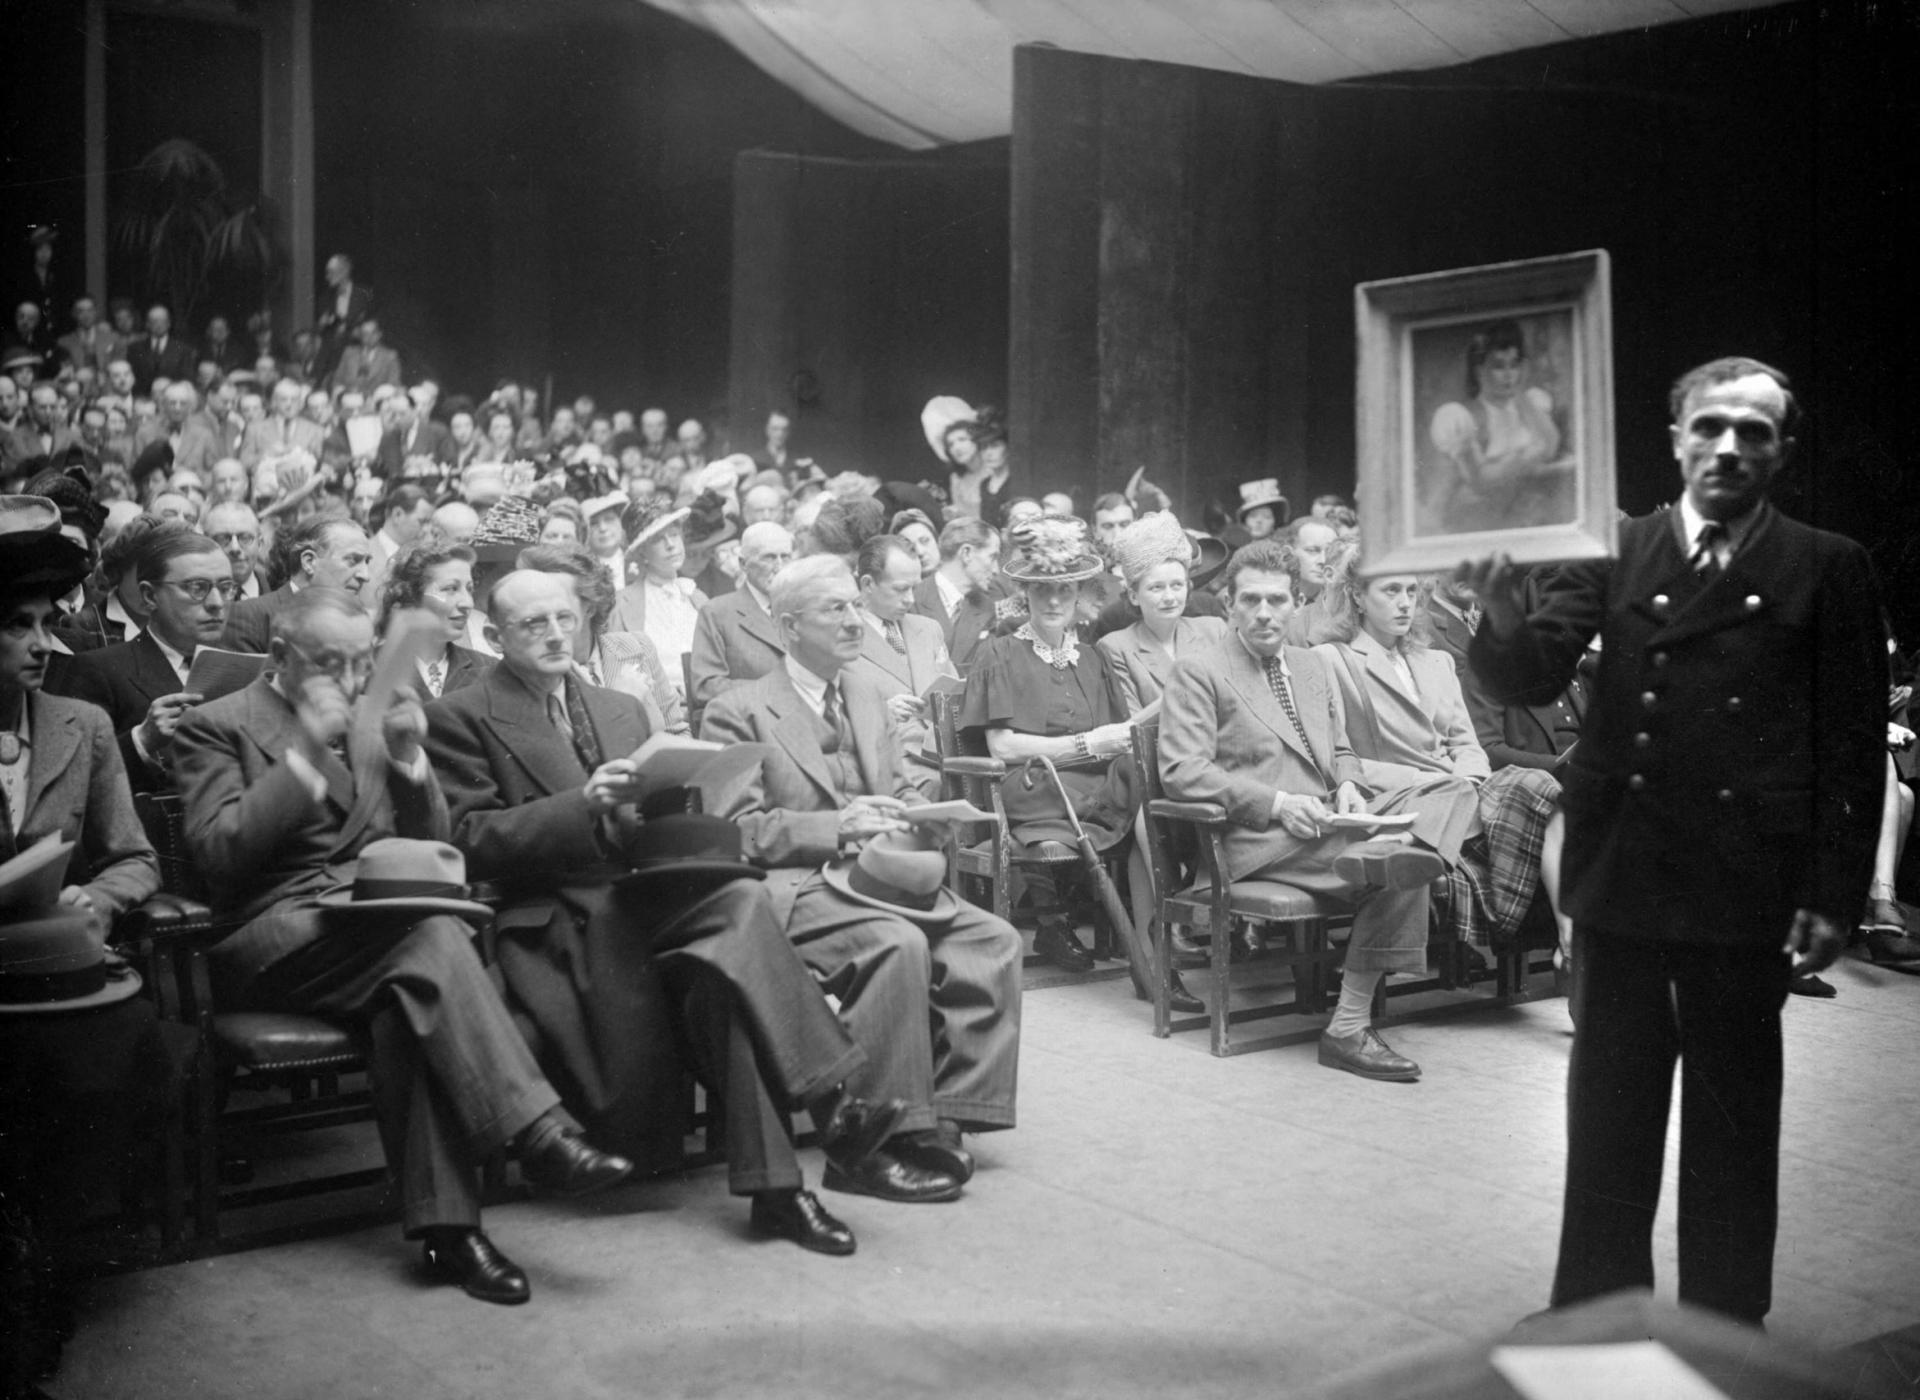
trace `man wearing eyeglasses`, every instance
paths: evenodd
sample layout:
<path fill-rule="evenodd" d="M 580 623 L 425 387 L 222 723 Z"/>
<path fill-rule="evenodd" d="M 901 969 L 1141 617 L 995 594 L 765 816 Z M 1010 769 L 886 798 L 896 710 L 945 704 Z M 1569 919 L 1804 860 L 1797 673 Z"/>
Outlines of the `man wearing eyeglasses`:
<path fill-rule="evenodd" d="M 490 673 L 429 707 L 427 747 L 450 807 L 454 842 L 466 854 L 471 878 L 502 882 L 510 892 L 495 922 L 494 957 L 516 1017 L 533 1027 L 542 1062 L 598 1144 L 664 1168 L 679 1164 L 684 1129 L 677 1086 L 683 1053 L 724 1106 L 730 1190 L 751 1200 L 753 1230 L 832 1256 L 854 1252 L 854 1235 L 808 1191 L 786 1134 L 786 1114 L 804 1106 L 814 1117 L 829 1161 L 853 1170 L 894 1128 L 907 1105 L 847 1098 L 841 1088 L 866 1062 L 785 937 L 757 872 L 742 861 L 633 859 L 676 829 L 692 837 L 704 822 L 731 836 L 725 823 L 675 812 L 684 794 L 657 813 L 642 806 L 632 755 L 650 735 L 650 721 L 632 695 L 582 682 L 574 665 L 587 628 L 571 577 L 524 568 L 504 576 L 490 592 L 488 632 L 502 659 Z"/>
<path fill-rule="evenodd" d="M 517 1152 L 525 1181 L 569 1197 L 611 1185 L 630 1173 L 631 1162 L 594 1151 L 556 1114 L 558 1094 L 540 1073 L 473 948 L 471 927 L 450 913 L 353 911 L 333 917 L 329 893 L 356 882 L 363 851 L 388 837 L 443 842 L 449 833 L 447 804 L 420 745 L 426 727 L 418 700 L 404 688 L 390 696 L 374 734 L 353 731 L 373 661 L 374 623 L 359 601 L 342 590 L 320 586 L 301 591 L 273 620 L 272 673 L 187 715 L 176 744 L 188 843 L 222 916 L 240 924 L 212 949 L 215 997 L 231 1009 L 289 1009 L 348 1019 L 366 1036 L 382 1139 L 397 1179 L 405 1234 L 422 1241 L 427 1274 L 493 1304 L 523 1304 L 531 1294 L 527 1276 L 481 1230 L 478 1164 L 494 1149 Z"/>
<path fill-rule="evenodd" d="M 328 513 L 314 516 L 282 535 L 276 544 L 286 581 L 272 592 L 240 602 L 230 611 L 223 644 L 230 649 L 263 654 L 268 648 L 274 618 L 300 591 L 315 586 L 339 589 L 370 603 L 365 593 L 372 562 L 371 545 L 364 529 L 344 515 Z"/>
<path fill-rule="evenodd" d="M 260 526 L 256 512 L 242 500 L 220 501 L 208 506 L 204 519 L 204 531 L 223 551 L 229 560 L 238 589 L 235 600 L 259 597 L 265 591 L 258 553 Z"/>
<path fill-rule="evenodd" d="M 136 569 L 137 589 L 151 613 L 146 629 L 133 639 L 75 656 L 60 679 L 60 693 L 92 702 L 106 712 L 115 729 L 134 792 L 171 790 L 172 740 L 183 713 L 204 698 L 188 689 L 187 680 L 195 652 L 202 646 L 218 646 L 237 587 L 229 558 L 220 545 L 203 535 L 181 529 L 151 543 Z"/>

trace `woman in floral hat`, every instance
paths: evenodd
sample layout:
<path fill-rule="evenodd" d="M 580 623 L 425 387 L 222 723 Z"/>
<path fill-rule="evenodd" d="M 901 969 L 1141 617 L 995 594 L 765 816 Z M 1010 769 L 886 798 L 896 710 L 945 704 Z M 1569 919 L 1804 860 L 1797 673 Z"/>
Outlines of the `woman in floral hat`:
<path fill-rule="evenodd" d="M 1074 624 L 1081 583 L 1107 567 L 1088 542 L 1085 522 L 1070 516 L 1046 515 L 1009 530 L 1011 554 L 1002 571 L 1024 590 L 1029 617 L 1010 633 L 985 642 L 971 667 L 959 722 L 962 729 L 980 731 L 991 755 L 1009 764 L 1040 755 L 1054 762 L 1081 826 L 1103 852 L 1128 842 L 1139 801 L 1138 778 L 1131 758 L 1128 718 L 1105 659 L 1095 647 L 1078 641 Z M 1094 959 L 1075 933 L 1072 919 L 1058 906 L 1068 867 L 1024 872 L 1031 901 L 1042 909 L 1034 951 L 1068 971 L 1089 971 Z M 1030 787 L 1015 779 L 1002 790 L 1015 841 L 1029 846 L 1042 841 L 1074 843 L 1074 830 L 1053 786 L 1043 780 Z M 1137 991 L 1145 989 L 1152 967 L 1143 929 L 1127 930 Z M 1129 853 L 1129 880 L 1135 889 L 1146 889 L 1145 864 L 1135 849 Z M 1176 986 L 1175 1004 L 1185 1011 L 1200 1005 Z"/>

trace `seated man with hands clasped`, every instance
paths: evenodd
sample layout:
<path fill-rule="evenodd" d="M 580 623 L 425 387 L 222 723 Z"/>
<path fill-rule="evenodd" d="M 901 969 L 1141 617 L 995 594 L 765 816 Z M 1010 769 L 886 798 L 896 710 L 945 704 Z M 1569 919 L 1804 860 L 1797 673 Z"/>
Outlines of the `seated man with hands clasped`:
<path fill-rule="evenodd" d="M 485 1154 L 502 1147 L 517 1151 L 527 1181 L 568 1196 L 610 1185 L 629 1175 L 631 1163 L 593 1150 L 558 1116 L 559 1096 L 542 1076 L 472 946 L 472 928 L 457 915 L 488 912 L 464 899 L 464 863 L 449 845 L 448 807 L 424 753 L 425 718 L 410 691 L 395 691 L 375 739 L 349 738 L 373 651 L 373 620 L 355 597 L 330 587 L 310 587 L 291 597 L 273 619 L 270 671 L 244 689 L 188 712 L 173 743 L 189 846 L 222 914 L 241 923 L 212 950 L 217 993 L 229 1006 L 309 1012 L 348 1020 L 366 1033 L 383 1140 L 400 1186 L 405 1234 L 423 1240 L 428 1271 L 484 1301 L 513 1305 L 531 1296 L 527 1278 L 480 1230 L 478 1167 Z"/>
<path fill-rule="evenodd" d="M 1354 906 L 1354 917 L 1337 1008 L 1319 1044 L 1319 1063 L 1369 1078 L 1404 1082 L 1419 1078 L 1419 1065 L 1393 1051 L 1371 1025 L 1372 996 L 1383 975 L 1424 971 L 1430 889 L 1479 825 L 1474 787 L 1462 777 L 1438 776 L 1391 789 L 1372 789 L 1349 741 L 1336 681 L 1322 657 L 1283 641 L 1296 605 L 1301 566 L 1296 552 L 1276 540 L 1259 540 L 1238 550 L 1225 570 L 1232 632 L 1221 644 L 1179 657 L 1162 698 L 1160 762 L 1164 789 L 1175 800 L 1216 803 L 1228 812 L 1227 879 L 1269 879 Z M 1349 821 L 1362 815 L 1403 818 L 1382 835 Z"/>
<path fill-rule="evenodd" d="M 688 1045 L 699 1076 L 724 1102 L 731 1190 L 752 1197 L 753 1228 L 829 1255 L 854 1252 L 854 1235 L 807 1191 L 788 1136 L 785 1112 L 803 1105 L 813 1113 L 830 1163 L 851 1171 L 894 1129 L 906 1106 L 864 1103 L 841 1089 L 867 1058 L 844 1030 L 781 931 L 758 870 L 741 860 L 739 834 L 717 817 L 687 814 L 685 789 L 669 788 L 638 810 L 644 787 L 633 754 L 651 734 L 646 712 L 634 696 L 584 682 L 575 671 L 573 646 L 588 633 L 576 576 L 523 568 L 503 577 L 490 593 L 488 637 L 502 652 L 498 667 L 428 710 L 430 756 L 448 794 L 455 837 L 476 877 L 500 882 L 505 890 L 492 944 L 511 1007 L 532 1031 L 541 1060 L 598 1143 L 676 1166 L 685 1129 L 677 1045 Z"/>
<path fill-rule="evenodd" d="M 903 811 L 926 801 L 908 778 L 897 733 L 878 685 L 847 670 L 866 640 L 855 580 L 844 559 L 824 554 L 800 559 L 774 577 L 769 599 L 786 651 L 782 664 L 761 678 L 719 694 L 706 712 L 702 736 L 719 742 L 760 742 L 773 751 L 725 813 L 739 827 L 747 856 L 768 870 L 767 886 L 791 942 L 831 996 L 870 1061 L 848 1086 L 872 1099 L 904 1098 L 909 1109 L 895 1136 L 855 1171 L 829 1164 L 826 1187 L 910 1203 L 953 1200 L 974 1170 L 961 1134 L 1014 1127 L 1021 997 L 1021 942 L 1013 927 L 944 890 L 945 856 L 901 819 Z"/>

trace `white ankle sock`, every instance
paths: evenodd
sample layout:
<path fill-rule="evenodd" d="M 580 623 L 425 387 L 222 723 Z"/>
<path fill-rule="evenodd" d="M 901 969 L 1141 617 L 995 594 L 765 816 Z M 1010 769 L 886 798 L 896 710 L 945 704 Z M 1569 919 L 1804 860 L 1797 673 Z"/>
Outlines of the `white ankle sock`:
<path fill-rule="evenodd" d="M 1363 1032 L 1371 1023 L 1371 1010 L 1374 991 L 1384 974 L 1378 971 L 1361 971 L 1349 969 L 1344 971 L 1339 1001 L 1327 1028 L 1327 1033 L 1342 1038 L 1349 1038 Z"/>

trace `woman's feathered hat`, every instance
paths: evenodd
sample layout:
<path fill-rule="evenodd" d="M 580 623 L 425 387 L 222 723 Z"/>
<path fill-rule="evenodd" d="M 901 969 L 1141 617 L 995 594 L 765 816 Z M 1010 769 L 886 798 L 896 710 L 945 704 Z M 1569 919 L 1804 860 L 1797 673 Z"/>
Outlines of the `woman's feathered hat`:
<path fill-rule="evenodd" d="M 1014 549 L 1002 569 L 1008 578 L 1020 583 L 1075 582 L 1096 576 L 1107 566 L 1088 543 L 1086 522 L 1071 515 L 1047 514 L 1011 528 L 1007 536 Z"/>

